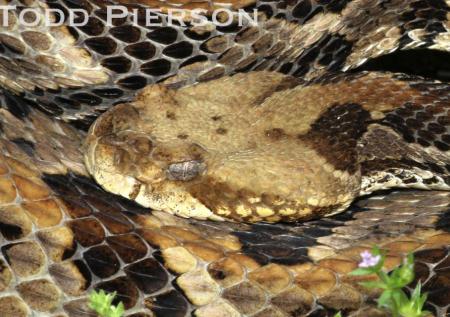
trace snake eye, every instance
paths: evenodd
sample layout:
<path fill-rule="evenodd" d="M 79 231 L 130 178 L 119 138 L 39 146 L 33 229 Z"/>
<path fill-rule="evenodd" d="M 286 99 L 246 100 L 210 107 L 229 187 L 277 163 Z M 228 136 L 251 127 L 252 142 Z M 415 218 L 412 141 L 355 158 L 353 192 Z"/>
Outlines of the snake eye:
<path fill-rule="evenodd" d="M 206 165 L 203 161 L 195 160 L 191 160 L 183 162 L 176 163 L 170 164 L 167 170 L 168 177 L 170 180 L 189 181 L 195 178 L 199 175 L 206 170 Z"/>

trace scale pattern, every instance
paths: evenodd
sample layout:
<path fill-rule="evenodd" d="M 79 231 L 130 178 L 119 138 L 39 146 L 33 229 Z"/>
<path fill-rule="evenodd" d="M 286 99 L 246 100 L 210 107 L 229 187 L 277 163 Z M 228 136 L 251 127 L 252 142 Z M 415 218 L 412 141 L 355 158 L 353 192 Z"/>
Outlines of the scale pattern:
<path fill-rule="evenodd" d="M 103 2 L 137 5 L 179 6 L 177 1 L 129 0 L 111 1 L 77 0 L 2 1 L 23 6 L 47 6 L 63 9 L 85 7 L 90 13 L 88 26 L 50 31 L 44 27 L 29 29 L 15 23 L 10 29 L 0 28 L 0 84 L 9 90 L 0 95 L 0 316 L 95 316 L 86 304 L 87 293 L 96 287 L 118 292 L 127 309 L 126 316 L 333 316 L 338 309 L 350 316 L 385 316 L 373 304 L 377 294 L 359 287 L 358 280 L 345 274 L 356 267 L 359 253 L 376 243 L 389 249 L 388 266 L 394 268 L 406 252 L 413 251 L 418 261 L 415 271 L 429 293 L 428 309 L 436 316 L 448 316 L 450 292 L 450 197 L 448 192 L 397 191 L 361 199 L 345 212 L 336 216 L 295 225 L 241 224 L 188 220 L 157 211 L 150 211 L 104 191 L 90 179 L 82 162 L 81 143 L 92 120 L 112 104 L 127 100 L 148 83 L 162 82 L 174 88 L 238 72 L 267 69 L 324 82 L 334 82 L 330 72 L 354 68 L 369 58 L 401 48 L 430 48 L 449 51 L 449 0 L 340 0 L 232 1 L 235 7 L 257 8 L 265 14 L 257 26 L 195 30 L 190 27 L 168 27 L 151 29 L 132 24 L 129 16 L 112 27 L 105 26 Z M 441 147 L 448 132 L 440 132 L 439 123 L 448 126 L 446 119 L 427 121 L 427 128 L 411 137 L 411 143 Z M 399 122 L 398 113 L 394 112 L 382 124 L 403 131 L 416 121 Z M 181 1 L 185 9 L 222 4 L 222 1 Z M 436 131 L 439 137 L 431 139 L 426 131 Z M 413 111 L 407 118 L 417 120 L 419 112 Z M 74 121 L 69 125 L 55 117 Z"/>
<path fill-rule="evenodd" d="M 1 172 L 0 183 L 1 281 L 0 316 L 28 316 L 31 312 L 55 316 L 93 316 L 86 304 L 86 293 L 95 288 L 117 291 L 131 316 L 221 316 L 225 311 L 228 316 L 331 316 L 339 309 L 352 316 L 384 316 L 372 306 L 375 295 L 358 286 L 358 280 L 345 275 L 357 266 L 359 252 L 377 243 L 389 249 L 388 267 L 395 267 L 406 252 L 414 251 L 418 259 L 417 274 L 430 294 L 429 307 L 437 316 L 445 316 L 449 303 L 449 243 L 450 196 L 448 192 L 396 192 L 359 201 L 346 212 L 331 218 L 312 221 L 297 225 L 237 224 L 183 219 L 161 212 L 144 209 L 128 201 L 105 192 L 89 179 L 83 166 L 80 144 L 85 134 L 64 123 L 55 121 L 9 94 L 4 94 L 1 100 Z"/>

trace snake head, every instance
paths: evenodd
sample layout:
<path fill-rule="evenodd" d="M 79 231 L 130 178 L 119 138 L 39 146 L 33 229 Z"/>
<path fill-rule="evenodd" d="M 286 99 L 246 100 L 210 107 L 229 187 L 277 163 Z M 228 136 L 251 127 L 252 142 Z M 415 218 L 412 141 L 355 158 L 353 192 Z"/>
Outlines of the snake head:
<path fill-rule="evenodd" d="M 272 73 L 256 73 L 236 76 L 177 90 L 171 90 L 159 85 L 148 87 L 133 103 L 120 105 L 108 111 L 99 118 L 91 128 L 86 141 L 86 166 L 97 182 L 107 190 L 133 200 L 144 206 L 173 213 L 181 216 L 215 220 L 226 219 L 241 221 L 293 221 L 309 219 L 342 210 L 350 203 L 358 192 L 360 181 L 357 168 L 353 173 L 338 169 L 318 150 L 329 149 L 326 136 L 310 133 L 312 123 L 324 112 L 315 104 L 306 104 L 303 109 L 297 105 L 305 98 L 292 88 L 288 76 Z M 359 111 L 357 107 L 348 107 L 349 111 Z M 336 151 L 336 156 L 341 157 L 343 152 Z"/>

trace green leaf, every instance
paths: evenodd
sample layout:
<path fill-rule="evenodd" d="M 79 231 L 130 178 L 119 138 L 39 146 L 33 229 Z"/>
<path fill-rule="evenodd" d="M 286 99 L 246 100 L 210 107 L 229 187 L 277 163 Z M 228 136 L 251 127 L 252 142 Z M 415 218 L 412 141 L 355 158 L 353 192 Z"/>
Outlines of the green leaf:
<path fill-rule="evenodd" d="M 335 314 L 334 317 L 342 317 L 342 316 L 341 312 L 339 312 Z"/>
<path fill-rule="evenodd" d="M 392 292 L 391 290 L 385 290 L 380 296 L 377 301 L 378 303 L 378 307 L 386 307 L 388 308 L 392 306 L 391 302 Z"/>
<path fill-rule="evenodd" d="M 349 273 L 349 275 L 354 276 L 361 276 L 368 275 L 376 273 L 376 269 L 375 271 L 374 267 L 370 267 L 366 268 L 360 268 L 356 269 Z"/>
<path fill-rule="evenodd" d="M 381 250 L 379 246 L 375 245 L 373 246 L 371 251 L 372 255 L 376 256 L 379 255 L 383 255 Z"/>
<path fill-rule="evenodd" d="M 102 317 L 121 317 L 125 311 L 123 303 L 121 301 L 117 306 L 111 305 L 116 295 L 116 292 L 108 294 L 103 290 L 97 292 L 93 290 L 89 296 L 89 300 L 88 307 L 95 311 L 99 315 Z"/>
<path fill-rule="evenodd" d="M 396 305 L 399 308 L 408 306 L 410 302 L 406 294 L 401 290 L 396 290 L 392 292 L 392 298 Z"/>
<path fill-rule="evenodd" d="M 378 281 L 363 281 L 365 282 L 360 282 L 359 284 L 367 288 L 377 288 L 386 289 L 386 285 L 382 282 Z"/>
<path fill-rule="evenodd" d="M 393 317 L 424 317 L 431 313 L 423 310 L 428 294 L 421 294 L 421 284 L 419 280 L 409 299 L 402 289 L 411 283 L 415 279 L 414 264 L 414 255 L 410 252 L 406 257 L 403 264 L 395 269 L 389 274 L 383 270 L 385 259 L 385 252 L 375 245 L 371 253 L 375 256 L 380 255 L 380 260 L 375 266 L 368 268 L 359 268 L 348 274 L 358 276 L 369 275 L 375 273 L 379 279 L 378 281 L 368 281 L 360 282 L 360 284 L 368 288 L 379 288 L 384 290 L 377 301 L 380 308 L 384 308 L 389 310 Z M 338 317 L 339 315 L 334 316 Z"/>
<path fill-rule="evenodd" d="M 119 306 L 112 306 L 111 309 L 111 313 L 109 317 L 121 317 L 125 311 L 124 306 L 122 302 L 121 302 L 117 305 Z"/>
<path fill-rule="evenodd" d="M 391 279 L 389 275 L 383 271 L 380 270 L 377 274 L 381 281 L 387 286 L 388 286 L 391 281 Z"/>

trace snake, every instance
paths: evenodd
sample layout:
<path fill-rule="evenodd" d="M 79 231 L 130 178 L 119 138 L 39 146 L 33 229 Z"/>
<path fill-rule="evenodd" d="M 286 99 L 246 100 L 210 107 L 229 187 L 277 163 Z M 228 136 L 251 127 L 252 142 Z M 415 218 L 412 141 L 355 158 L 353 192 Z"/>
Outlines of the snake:
<path fill-rule="evenodd" d="M 339 311 L 345 316 L 390 316 L 375 302 L 381 290 L 364 288 L 359 282 L 373 279 L 348 275 L 359 265 L 360 253 L 377 245 L 386 251 L 386 271 L 399 266 L 408 252 L 415 254 L 415 280 L 408 292 L 419 282 L 428 296 L 426 308 L 434 316 L 448 316 L 450 304 L 450 87 L 449 83 L 450 4 L 448 0 L 144 0 L 2 0 L 0 4 L 13 6 L 0 16 L 0 248 L 0 316 L 97 316 L 89 306 L 89 293 L 94 290 L 116 292 L 115 304 L 123 302 L 126 316 L 256 316 L 333 316 Z M 156 9 L 157 26 L 147 25 L 147 9 Z M 194 18 L 199 8 L 206 23 L 196 25 Z M 73 23 L 69 23 L 68 16 L 77 9 Z M 170 22 L 171 11 L 180 15 Z M 239 19 L 241 14 L 258 19 Z M 43 23 L 49 16 L 54 25 Z"/>

